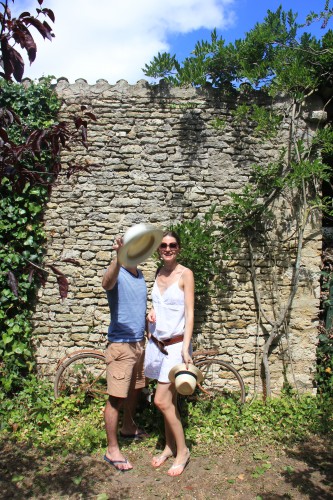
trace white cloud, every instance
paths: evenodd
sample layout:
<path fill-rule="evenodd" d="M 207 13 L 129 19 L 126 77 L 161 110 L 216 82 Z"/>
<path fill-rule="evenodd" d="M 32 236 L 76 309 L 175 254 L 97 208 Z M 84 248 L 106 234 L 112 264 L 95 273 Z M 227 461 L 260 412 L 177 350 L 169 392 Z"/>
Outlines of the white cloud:
<path fill-rule="evenodd" d="M 172 35 L 189 33 L 202 28 L 225 28 L 233 23 L 234 15 L 231 9 L 235 0 L 94 0 L 45 0 L 42 7 L 53 9 L 56 19 L 54 25 L 50 22 L 56 36 L 52 42 L 44 41 L 36 32 L 37 54 L 36 60 L 30 67 L 27 62 L 24 76 L 32 79 L 51 74 L 58 78 L 65 75 L 71 83 L 80 78 L 84 78 L 92 85 L 101 77 L 113 84 L 121 78 L 133 83 L 144 77 L 141 68 L 159 52 L 168 51 L 170 46 L 169 42 Z M 13 15 L 25 10 L 33 14 L 38 6 L 37 0 L 16 0 Z"/>

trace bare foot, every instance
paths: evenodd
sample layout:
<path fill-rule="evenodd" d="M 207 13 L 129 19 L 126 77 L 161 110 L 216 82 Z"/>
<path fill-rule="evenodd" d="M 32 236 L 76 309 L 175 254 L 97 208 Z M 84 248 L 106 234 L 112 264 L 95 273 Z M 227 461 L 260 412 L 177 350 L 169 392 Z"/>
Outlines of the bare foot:
<path fill-rule="evenodd" d="M 173 453 L 171 450 L 166 449 L 159 455 L 152 458 L 151 464 L 154 468 L 158 468 L 159 467 L 169 458 L 175 455 Z"/>
<path fill-rule="evenodd" d="M 190 452 L 187 448 L 187 452 L 184 454 L 186 455 L 178 456 L 178 454 L 174 463 L 170 468 L 167 473 L 170 476 L 177 476 L 181 475 L 188 464 L 190 460 Z"/>

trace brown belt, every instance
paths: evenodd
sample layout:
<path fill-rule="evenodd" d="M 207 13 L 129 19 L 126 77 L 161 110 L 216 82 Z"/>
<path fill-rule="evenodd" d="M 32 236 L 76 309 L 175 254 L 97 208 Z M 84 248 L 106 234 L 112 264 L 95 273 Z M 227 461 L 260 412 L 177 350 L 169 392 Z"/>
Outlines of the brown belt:
<path fill-rule="evenodd" d="M 162 340 L 158 340 L 157 338 L 152 335 L 150 337 L 151 339 L 163 354 L 168 355 L 168 353 L 165 348 L 167 346 L 175 344 L 183 341 L 184 337 L 184 335 L 178 335 L 173 337 L 169 339 Z"/>

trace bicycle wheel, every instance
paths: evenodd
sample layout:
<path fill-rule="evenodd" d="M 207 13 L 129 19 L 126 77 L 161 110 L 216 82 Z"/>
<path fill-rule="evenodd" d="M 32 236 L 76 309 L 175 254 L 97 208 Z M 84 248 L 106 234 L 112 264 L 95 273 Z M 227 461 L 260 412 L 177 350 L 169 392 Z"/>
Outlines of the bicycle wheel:
<path fill-rule="evenodd" d="M 200 397 L 206 397 L 211 398 L 218 397 L 231 398 L 244 404 L 246 395 L 245 386 L 242 378 L 237 370 L 233 366 L 226 362 L 213 358 L 200 361 L 195 364 L 200 369 L 204 377 L 203 383 L 197 386 L 201 392 Z"/>
<path fill-rule="evenodd" d="M 70 355 L 61 362 L 56 372 L 54 384 L 54 393 L 56 398 L 63 396 L 80 396 L 84 395 L 91 398 L 106 394 L 106 369 L 105 356 L 102 352 L 92 351 L 81 351 Z"/>

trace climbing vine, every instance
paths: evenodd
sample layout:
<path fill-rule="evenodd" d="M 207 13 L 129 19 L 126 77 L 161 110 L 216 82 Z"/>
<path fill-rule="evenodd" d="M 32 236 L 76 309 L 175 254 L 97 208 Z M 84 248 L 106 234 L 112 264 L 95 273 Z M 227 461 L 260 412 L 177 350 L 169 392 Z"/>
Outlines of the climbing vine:
<path fill-rule="evenodd" d="M 34 369 L 31 341 L 31 316 L 34 306 L 37 289 L 46 279 L 47 273 L 41 270 L 43 260 L 45 236 L 43 228 L 43 210 L 49 194 L 47 179 L 52 170 L 52 154 L 47 148 L 42 147 L 38 159 L 30 150 L 21 159 L 21 164 L 33 176 L 44 176 L 45 183 L 29 182 L 28 178 L 20 185 L 22 189 L 16 190 L 16 183 L 21 181 L 11 164 L 6 171 L 2 172 L 0 190 L 0 286 L 2 291 L 0 301 L 0 329 L 1 333 L 0 344 L 0 382 L 6 392 L 15 391 L 21 384 L 21 379 Z M 0 89 L 0 108 L 10 108 L 17 118 L 7 125 L 8 142 L 15 143 L 17 148 L 25 144 L 26 138 L 35 130 L 46 129 L 56 124 L 60 103 L 50 86 L 49 81 L 40 84 L 32 84 L 27 87 L 2 81 Z M 42 164 L 42 170 L 38 169 Z"/>
<path fill-rule="evenodd" d="M 32 351 L 31 335 L 32 331 L 31 320 L 38 288 L 43 285 L 51 272 L 55 275 L 59 289 L 60 297 L 66 297 L 69 283 L 56 262 L 44 262 L 46 240 L 43 225 L 43 216 L 45 207 L 52 189 L 59 175 L 69 176 L 81 170 L 88 170 L 86 165 L 82 166 L 69 163 L 64 172 L 60 159 L 61 148 L 72 142 L 79 140 L 86 145 L 86 119 L 95 117 L 82 106 L 81 115 L 74 117 L 74 126 L 59 121 L 58 114 L 61 104 L 48 79 L 38 83 L 31 82 L 28 86 L 1 81 L 0 86 L 1 131 L 2 153 L 0 160 L 0 284 L 2 292 L 0 300 L 0 382 L 5 392 L 13 392 L 21 386 L 22 379 L 34 369 L 35 363 Z M 73 259 L 72 264 L 77 264 Z"/>

